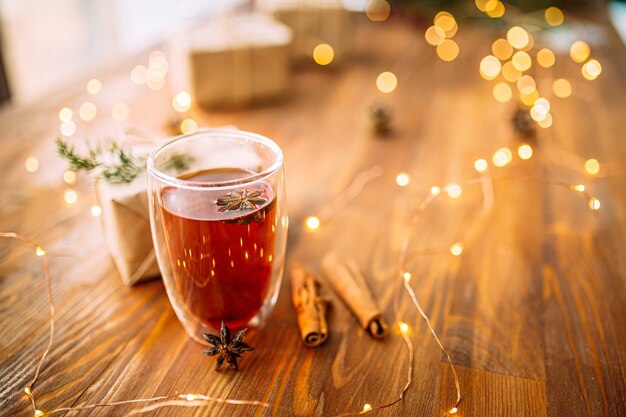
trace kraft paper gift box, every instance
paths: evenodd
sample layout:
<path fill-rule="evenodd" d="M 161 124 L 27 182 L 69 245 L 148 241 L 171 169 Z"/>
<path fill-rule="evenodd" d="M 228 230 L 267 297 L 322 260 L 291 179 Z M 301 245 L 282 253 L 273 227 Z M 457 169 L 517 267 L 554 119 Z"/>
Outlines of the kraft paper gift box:
<path fill-rule="evenodd" d="M 220 106 L 235 107 L 282 97 L 288 91 L 290 76 L 290 66 L 289 49 L 292 39 L 292 31 L 285 25 L 273 19 L 268 15 L 256 14 L 230 16 L 214 21 L 208 25 L 192 32 L 187 40 L 188 67 L 191 88 L 195 100 L 203 107 L 214 108 Z"/>
<path fill-rule="evenodd" d="M 291 49 L 292 58 L 298 60 L 311 59 L 314 48 L 321 43 L 329 44 L 333 49 L 335 55 L 333 61 L 338 62 L 350 49 L 349 41 L 353 26 L 353 14 L 343 6 L 341 1 L 337 0 L 260 0 L 259 7 L 264 11 L 270 13 L 278 20 L 289 26 L 293 30 L 294 38 Z"/>

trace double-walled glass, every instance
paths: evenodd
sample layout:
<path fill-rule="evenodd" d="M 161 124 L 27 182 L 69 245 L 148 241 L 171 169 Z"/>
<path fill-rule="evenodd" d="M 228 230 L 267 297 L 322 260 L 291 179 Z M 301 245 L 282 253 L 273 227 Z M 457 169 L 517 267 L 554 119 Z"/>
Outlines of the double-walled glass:
<path fill-rule="evenodd" d="M 218 330 L 222 319 L 231 329 L 261 325 L 276 301 L 284 268 L 287 224 L 282 150 L 270 139 L 250 132 L 223 130 L 208 130 L 175 138 L 152 151 L 148 159 L 148 172 L 150 212 L 153 239 L 163 280 L 171 303 L 179 319 L 190 336 L 203 343 L 202 333 Z"/>

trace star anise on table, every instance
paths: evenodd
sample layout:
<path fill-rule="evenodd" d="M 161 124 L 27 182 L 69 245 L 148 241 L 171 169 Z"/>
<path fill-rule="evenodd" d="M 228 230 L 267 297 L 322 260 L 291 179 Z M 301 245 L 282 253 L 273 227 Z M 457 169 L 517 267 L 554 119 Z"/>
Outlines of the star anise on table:
<path fill-rule="evenodd" d="M 218 355 L 215 371 L 219 370 L 225 360 L 232 369 L 238 370 L 237 358 L 240 358 L 243 353 L 254 350 L 255 349 L 242 341 L 247 331 L 247 328 L 240 330 L 231 338 L 230 330 L 222 320 L 220 333 L 220 337 L 205 333 L 203 333 L 204 339 L 213 346 L 203 351 L 204 355 L 211 356 Z"/>
<path fill-rule="evenodd" d="M 217 205 L 220 206 L 219 212 L 224 212 L 233 210 L 240 211 L 247 209 L 256 210 L 261 205 L 269 201 L 265 198 L 260 196 L 263 194 L 260 190 L 251 192 L 245 188 L 242 192 L 232 191 L 225 196 L 217 199 Z"/>

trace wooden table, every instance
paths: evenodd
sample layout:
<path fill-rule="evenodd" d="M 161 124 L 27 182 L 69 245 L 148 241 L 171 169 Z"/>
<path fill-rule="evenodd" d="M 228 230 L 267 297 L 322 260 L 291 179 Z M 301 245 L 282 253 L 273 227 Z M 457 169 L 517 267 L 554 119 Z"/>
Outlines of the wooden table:
<path fill-rule="evenodd" d="M 440 195 L 423 213 L 415 227 L 407 269 L 413 276 L 411 284 L 458 369 L 463 397 L 458 416 L 623 416 L 626 412 L 626 142 L 622 141 L 626 125 L 626 54 L 609 27 L 612 49 L 599 56 L 604 71 L 598 80 L 586 83 L 570 65 L 576 95 L 566 100 L 552 99 L 553 128 L 540 131 L 533 159 L 491 169 L 495 196 L 492 209 L 481 218 L 482 187 L 466 185 L 459 200 Z M 189 339 L 176 319 L 160 280 L 125 288 L 107 254 L 96 218 L 92 218 L 89 178 L 80 178 L 78 203 L 68 207 L 63 201 L 63 163 L 54 156 L 53 140 L 58 130 L 57 110 L 66 105 L 75 108 L 88 97 L 82 92 L 72 91 L 24 109 L 6 109 L 0 115 L 2 126 L 0 231 L 15 231 L 38 240 L 51 254 L 52 286 L 57 308 L 57 339 L 34 391 L 41 409 L 191 392 L 229 398 L 268 401 L 277 406 L 272 410 L 213 403 L 198 408 L 168 407 L 149 412 L 150 416 L 267 415 L 328 416 L 394 400 L 406 381 L 407 349 L 397 329 L 381 342 L 368 337 L 333 295 L 330 315 L 331 335 L 324 347 L 309 350 L 300 342 L 287 279 L 268 325 L 248 338 L 256 350 L 242 359 L 240 372 L 213 372 L 214 362 L 201 354 L 201 346 Z M 239 111 L 195 112 L 203 125 L 231 124 L 275 138 L 286 153 L 290 223 L 288 261 L 303 261 L 319 272 L 321 256 L 331 249 L 357 260 L 390 321 L 400 242 L 419 203 L 432 187 L 477 178 L 472 162 L 504 146 L 516 149 L 508 120 L 511 107 L 496 103 L 490 94 L 493 83 L 480 79 L 478 65 L 496 34 L 463 23 L 457 37 L 462 52 L 455 62 L 444 64 L 422 40 L 423 28 L 399 22 L 361 25 L 355 36 L 355 56 L 340 66 L 305 68 L 296 72 L 291 96 L 286 101 Z M 32 416 L 32 410 L 23 390 L 47 341 L 48 308 L 41 262 L 23 243 L 0 239 L 0 416 Z M 376 415 L 401 416 L 437 416 L 450 409 L 455 394 L 450 369 L 424 323 L 404 295 L 398 319 L 408 323 L 415 348 L 414 382 L 402 402 Z M 146 60 L 144 55 L 119 72 L 101 75 L 106 100 L 127 100 L 133 110 L 131 122 L 148 129 L 159 130 L 170 115 L 171 89 L 154 92 L 128 84 L 128 70 Z M 304 218 L 319 211 L 350 185 L 355 175 L 379 164 L 385 173 L 313 232 L 303 229 Z M 368 133 L 367 108 L 378 99 L 393 107 L 394 135 L 380 140 Z M 570 184 L 583 183 L 602 203 L 596 216 L 580 193 L 527 179 L 558 179 Z M 375 91 L 376 75 L 391 68 L 399 76 L 398 90 L 386 96 Z M 90 124 L 82 123 L 76 137 L 100 137 L 114 123 L 104 114 Z M 599 176 L 587 177 L 573 156 L 598 159 L 603 165 Z M 129 415 L 137 405 L 82 412 L 78 415 Z M 42 165 L 36 173 L 25 172 L 23 161 L 34 154 Z M 397 187 L 394 177 L 403 170 L 412 178 L 406 188 Z M 451 256 L 447 247 L 460 240 L 465 248 L 461 257 Z"/>

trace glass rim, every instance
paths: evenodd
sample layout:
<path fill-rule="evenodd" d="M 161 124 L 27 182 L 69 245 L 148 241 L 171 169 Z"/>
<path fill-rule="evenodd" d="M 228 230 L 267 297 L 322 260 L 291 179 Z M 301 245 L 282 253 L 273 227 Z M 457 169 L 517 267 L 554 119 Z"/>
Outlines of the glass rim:
<path fill-rule="evenodd" d="M 181 188 L 223 188 L 252 183 L 272 175 L 283 165 L 283 153 L 280 147 L 272 140 L 265 136 L 255 133 L 242 130 L 222 129 L 216 128 L 198 130 L 193 133 L 179 135 L 171 138 L 153 149 L 149 154 L 147 160 L 147 170 L 148 174 L 169 185 Z M 201 136 L 212 137 L 225 137 L 224 136 L 250 139 L 252 142 L 259 143 L 269 148 L 276 156 L 274 162 L 267 168 L 257 173 L 252 173 L 248 176 L 241 178 L 231 180 L 213 181 L 197 181 L 181 179 L 167 174 L 156 168 L 154 162 L 160 152 L 166 148 L 177 143 L 196 137 L 203 137 Z"/>

